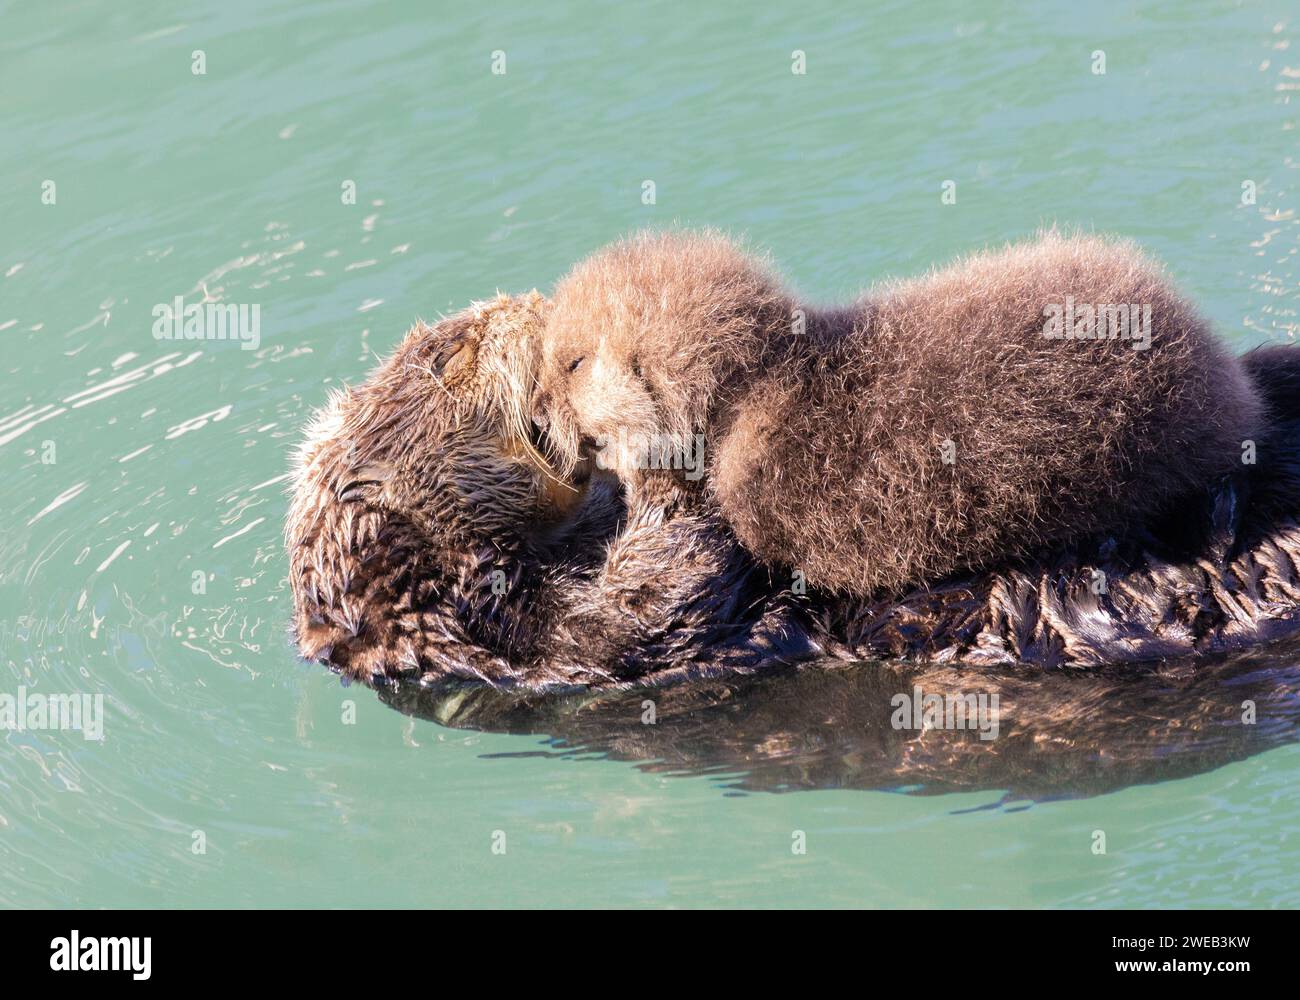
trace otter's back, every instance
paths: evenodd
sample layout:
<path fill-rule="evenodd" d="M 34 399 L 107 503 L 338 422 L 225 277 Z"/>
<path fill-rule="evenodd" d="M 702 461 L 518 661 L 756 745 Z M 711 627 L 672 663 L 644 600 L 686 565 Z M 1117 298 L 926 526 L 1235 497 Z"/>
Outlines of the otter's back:
<path fill-rule="evenodd" d="M 1029 244 L 973 257 L 921 278 L 888 286 L 862 303 L 858 324 L 830 352 L 793 358 L 757 379 L 741 403 L 715 463 L 714 490 L 742 541 L 763 559 L 803 569 L 810 583 L 858 593 L 897 589 L 1091 534 L 1115 531 L 1234 468 L 1260 417 L 1260 404 L 1241 364 L 1216 341 L 1208 325 L 1156 267 L 1129 244 L 1051 234 Z M 1059 336 L 1087 330 L 1049 326 L 1057 308 L 1077 317 L 1083 305 L 1136 307 L 1139 326 L 1128 338 Z"/>

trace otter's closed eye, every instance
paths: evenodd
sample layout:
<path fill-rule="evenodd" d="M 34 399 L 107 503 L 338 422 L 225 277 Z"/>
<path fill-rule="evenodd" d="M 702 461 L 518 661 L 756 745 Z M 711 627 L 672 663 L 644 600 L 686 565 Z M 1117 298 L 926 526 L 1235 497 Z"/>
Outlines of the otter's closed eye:
<path fill-rule="evenodd" d="M 569 373 L 575 372 L 580 366 L 585 359 L 585 356 L 579 356 L 570 363 L 567 369 Z"/>

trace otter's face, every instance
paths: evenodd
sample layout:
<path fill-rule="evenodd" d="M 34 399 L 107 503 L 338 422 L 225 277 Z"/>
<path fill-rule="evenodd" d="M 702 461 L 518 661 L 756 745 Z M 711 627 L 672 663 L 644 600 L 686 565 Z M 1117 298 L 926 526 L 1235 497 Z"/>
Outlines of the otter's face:
<path fill-rule="evenodd" d="M 623 480 L 636 479 L 634 459 L 648 447 L 672 449 L 689 442 L 711 419 L 719 387 L 752 364 L 777 323 L 784 322 L 788 300 L 778 280 L 721 234 L 706 232 L 643 233 L 607 247 L 581 263 L 557 285 L 543 340 L 534 413 L 561 461 L 570 461 L 586 449 L 599 449 L 603 466 L 615 468 Z"/>
<path fill-rule="evenodd" d="M 482 495 L 483 461 L 505 462 L 506 472 L 525 478 L 534 514 L 546 522 L 570 517 L 583 498 L 589 467 L 581 462 L 566 467 L 567 479 L 545 458 L 530 415 L 529 403 L 536 380 L 541 331 L 551 304 L 536 291 L 520 297 L 499 296 L 496 301 L 476 306 L 445 342 L 435 346 L 434 375 L 457 409 L 456 434 L 479 434 L 480 460 L 468 463 L 471 481 L 466 484 L 469 495 Z"/>
<path fill-rule="evenodd" d="M 636 338 L 617 335 L 597 336 L 582 322 L 573 327 L 549 328 L 539 368 L 533 411 L 534 424 L 544 431 L 560 466 L 567 469 L 574 462 L 593 455 L 598 464 L 626 479 L 636 474 L 635 462 L 630 462 L 631 450 L 619 444 L 657 433 L 659 422 L 653 389 L 643 373 L 644 355 L 636 348 Z"/>
<path fill-rule="evenodd" d="M 389 359 L 360 386 L 335 397 L 314 425 L 299 455 L 299 481 L 317 484 L 298 491 L 325 504 L 341 504 L 359 515 L 368 510 L 399 515 L 416 524 L 431 538 L 467 531 L 477 536 L 514 537 L 570 516 L 584 499 L 583 485 L 562 480 L 530 440 L 531 423 L 527 415 L 536 366 L 538 335 L 548 303 L 537 293 L 481 304 L 430 326 L 418 325 Z"/>

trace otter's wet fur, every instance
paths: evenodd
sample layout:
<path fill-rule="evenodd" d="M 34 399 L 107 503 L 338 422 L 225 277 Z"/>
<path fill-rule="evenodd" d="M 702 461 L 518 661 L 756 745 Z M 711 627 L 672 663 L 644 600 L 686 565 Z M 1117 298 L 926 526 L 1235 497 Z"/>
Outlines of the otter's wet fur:
<path fill-rule="evenodd" d="M 1049 232 L 1030 242 L 968 257 L 922 278 L 883 285 L 850 309 L 819 310 L 801 302 L 764 263 L 716 232 L 639 233 L 584 260 L 558 284 L 543 346 L 537 407 L 561 458 L 579 455 L 582 443 L 706 437 L 706 496 L 749 550 L 768 564 L 800 570 L 812 586 L 859 596 L 898 596 L 909 588 L 1101 534 L 1121 532 L 1139 518 L 1206 488 L 1240 464 L 1243 444 L 1260 430 L 1260 400 L 1241 366 L 1158 267 L 1127 242 Z M 1044 335 L 1046 307 L 1077 303 L 1150 306 L 1149 349 L 1122 339 L 1050 339 Z M 652 474 L 623 462 L 618 472 L 634 486 Z"/>
<path fill-rule="evenodd" d="M 419 324 L 363 385 L 336 393 L 311 423 L 296 459 L 286 536 L 294 610 L 293 633 L 301 654 L 361 681 L 469 679 L 498 687 L 548 689 L 619 684 L 652 673 L 662 676 L 740 673 L 809 654 L 810 642 L 791 622 L 794 600 L 771 592 L 766 577 L 723 528 L 693 514 L 676 517 L 670 502 L 658 501 L 625 511 L 607 481 L 580 488 L 559 481 L 531 447 L 524 418 L 546 301 L 535 294 L 483 303 L 431 326 Z"/>

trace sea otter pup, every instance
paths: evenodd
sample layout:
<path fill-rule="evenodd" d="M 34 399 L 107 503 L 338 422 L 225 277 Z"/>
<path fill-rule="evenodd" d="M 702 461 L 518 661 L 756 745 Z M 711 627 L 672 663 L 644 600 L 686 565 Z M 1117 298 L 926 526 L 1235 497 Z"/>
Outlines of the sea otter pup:
<path fill-rule="evenodd" d="M 1030 242 L 972 256 L 921 278 L 885 285 L 849 309 L 817 310 L 800 302 L 765 265 L 716 232 L 637 234 L 582 261 L 557 285 L 546 329 L 535 414 L 564 462 L 593 447 L 636 489 L 667 456 L 693 455 L 704 442 L 708 475 L 697 500 L 719 511 L 745 546 L 763 561 L 802 571 L 809 585 L 859 596 L 887 595 L 1088 537 L 1116 532 L 1240 466 L 1243 444 L 1260 430 L 1260 402 L 1241 366 L 1158 268 L 1129 243 L 1049 232 Z"/>

